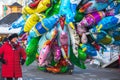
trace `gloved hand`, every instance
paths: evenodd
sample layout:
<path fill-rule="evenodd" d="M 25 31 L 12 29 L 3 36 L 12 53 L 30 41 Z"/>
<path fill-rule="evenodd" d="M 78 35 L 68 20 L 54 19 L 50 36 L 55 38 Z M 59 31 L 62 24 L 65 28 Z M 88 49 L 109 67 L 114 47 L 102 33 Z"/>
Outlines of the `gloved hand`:
<path fill-rule="evenodd" d="M 21 61 L 21 65 L 24 65 L 25 61 L 23 58 Z"/>
<path fill-rule="evenodd" d="M 0 57 L 0 62 L 2 62 L 3 64 L 7 64 L 6 63 L 5 59 L 1 58 Z"/>

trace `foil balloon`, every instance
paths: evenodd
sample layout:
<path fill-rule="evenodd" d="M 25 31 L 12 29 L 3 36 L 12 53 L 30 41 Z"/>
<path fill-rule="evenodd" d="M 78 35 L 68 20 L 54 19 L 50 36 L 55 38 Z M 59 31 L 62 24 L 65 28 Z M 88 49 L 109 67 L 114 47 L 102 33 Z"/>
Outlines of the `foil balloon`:
<path fill-rule="evenodd" d="M 68 59 L 70 55 L 69 53 L 70 49 L 69 44 L 70 46 L 70 40 L 69 42 L 70 39 L 68 31 L 67 33 L 68 28 L 67 30 L 67 25 L 64 26 L 64 30 L 62 30 L 62 27 L 61 29 L 60 24 L 58 24 L 58 43 L 60 47 L 61 45 L 61 48 L 62 54 L 65 59 Z"/>
<path fill-rule="evenodd" d="M 40 39 L 38 45 L 38 55 L 39 53 L 42 48 L 44 44 L 48 39 L 46 38 L 46 34 L 43 34 Z"/>
<path fill-rule="evenodd" d="M 81 1 L 82 0 L 70 0 L 71 5 L 70 6 L 71 10 L 72 10 L 74 16 L 76 13 L 76 11 L 77 7 Z"/>
<path fill-rule="evenodd" d="M 37 66 L 37 69 L 41 71 L 46 71 L 47 70 L 46 67 Z"/>
<path fill-rule="evenodd" d="M 86 9 L 90 7 L 93 3 L 91 2 L 86 3 L 85 5 L 81 6 L 81 9 L 80 7 L 79 12 L 83 12 L 81 13 L 85 12 Z"/>
<path fill-rule="evenodd" d="M 54 28 L 55 25 L 59 19 L 59 15 L 53 15 L 55 16 L 50 16 L 52 17 L 42 19 L 41 22 L 39 22 L 31 29 L 29 34 L 31 35 L 29 36 L 35 37 L 36 36 L 40 36 L 53 28 Z"/>
<path fill-rule="evenodd" d="M 113 8 L 114 13 L 115 15 L 119 14 L 120 10 L 120 4 L 118 4 L 114 7 L 116 8 Z"/>
<path fill-rule="evenodd" d="M 37 48 L 39 39 L 41 38 L 39 37 L 35 37 L 37 38 L 32 38 L 28 44 L 26 49 L 27 55 L 27 56 L 31 56 L 37 53 Z"/>
<path fill-rule="evenodd" d="M 59 73 L 60 72 L 60 68 L 58 67 L 47 67 L 47 70 L 50 72 L 55 73 Z"/>
<path fill-rule="evenodd" d="M 75 22 L 79 22 L 83 19 L 84 15 L 85 14 L 78 11 L 76 11 L 76 15 L 74 16 Z"/>
<path fill-rule="evenodd" d="M 112 37 L 116 40 L 114 41 L 119 41 L 120 39 L 120 31 L 114 31 L 112 35 Z"/>
<path fill-rule="evenodd" d="M 83 3 L 84 4 L 90 1 L 88 0 L 82 0 L 81 3 L 83 7 Z"/>
<path fill-rule="evenodd" d="M 48 67 L 47 68 L 48 71 L 54 73 L 66 72 L 68 70 L 67 63 L 65 60 L 66 59 L 60 59 L 60 60 L 57 65 L 56 63 L 56 66 L 52 66 Z"/>
<path fill-rule="evenodd" d="M 29 43 L 26 49 L 27 57 L 25 64 L 28 66 L 33 62 L 34 62 L 35 58 L 36 60 L 37 47 L 39 39 L 39 37 L 35 38 L 32 38 Z"/>
<path fill-rule="evenodd" d="M 24 32 L 29 32 L 33 26 L 39 22 L 39 20 L 43 19 L 44 17 L 45 19 L 44 15 L 35 13 L 36 14 L 32 14 L 27 20 L 24 26 Z"/>
<path fill-rule="evenodd" d="M 44 45 L 41 50 L 39 56 L 39 64 L 38 62 L 39 66 L 43 66 L 42 67 L 49 64 L 48 63 L 47 61 L 46 61 L 48 56 L 50 55 L 51 43 L 50 39 L 49 41 L 48 39 L 44 44 Z"/>
<path fill-rule="evenodd" d="M 54 37 L 55 39 L 58 33 L 58 31 L 56 27 L 53 28 L 53 29 L 46 33 L 46 38 L 50 40 L 54 39 Z"/>
<path fill-rule="evenodd" d="M 82 20 L 82 21 L 79 22 L 78 27 L 80 26 L 89 27 L 96 24 L 104 17 L 105 17 L 105 13 L 102 11 L 98 12 L 94 12 L 86 15 Z"/>
<path fill-rule="evenodd" d="M 48 41 L 49 40 L 55 39 L 57 35 L 58 32 L 56 28 L 53 28 L 53 29 L 45 34 L 43 34 L 43 35 L 39 41 L 38 53 L 39 51 L 40 53 L 44 45 L 44 43 Z M 60 59 L 61 55 L 60 57 L 61 53 L 61 51 L 59 46 L 56 44 L 54 43 L 57 41 L 53 42 L 55 41 L 51 41 L 52 46 L 53 44 L 52 48 L 50 47 L 52 50 L 53 48 L 54 59 L 55 61 L 59 61 L 57 60 Z"/>
<path fill-rule="evenodd" d="M 81 36 L 82 36 L 82 34 L 87 32 L 87 31 L 86 27 L 82 26 L 79 26 L 79 23 L 75 23 L 77 24 L 76 29 L 77 33 Z"/>
<path fill-rule="evenodd" d="M 44 44 L 47 40 L 51 40 L 55 38 L 56 38 L 57 34 L 58 34 L 58 30 L 55 28 L 53 28 L 53 29 L 46 33 L 42 35 L 39 41 L 38 46 L 38 54 L 42 48 Z"/>
<path fill-rule="evenodd" d="M 64 56 L 64 58 L 68 58 L 68 45 L 69 47 L 68 42 L 68 37 L 67 33 L 63 32 L 60 34 L 60 41 L 62 50 L 61 48 L 61 50 Z"/>
<path fill-rule="evenodd" d="M 101 47 L 100 44 L 97 43 L 92 37 L 89 32 L 87 33 L 85 33 L 87 37 L 88 41 L 87 39 L 88 43 L 89 43 L 98 51 L 99 51 Z"/>
<path fill-rule="evenodd" d="M 61 16 L 59 19 L 59 22 L 62 29 L 64 29 L 65 21 L 65 16 Z"/>
<path fill-rule="evenodd" d="M 65 18 L 67 24 L 69 24 L 72 29 L 76 29 L 75 28 L 72 22 L 76 21 L 74 19 L 75 14 L 74 13 L 73 11 L 72 13 L 70 0 L 61 0 L 61 2 L 59 14 L 65 16 L 66 20 Z M 76 13 L 76 12 L 75 11 L 75 13 Z"/>
<path fill-rule="evenodd" d="M 59 13 L 60 5 L 60 0 L 52 0 L 51 7 L 46 10 L 45 15 L 47 17 L 51 17 L 49 16 L 55 15 Z"/>
<path fill-rule="evenodd" d="M 33 8 L 37 8 L 38 5 L 41 0 L 36 0 L 32 2 L 28 5 L 29 7 L 35 9 Z"/>
<path fill-rule="evenodd" d="M 66 19 L 66 21 L 68 24 L 71 20 L 73 22 L 74 17 L 73 19 L 74 16 L 71 10 L 70 6 L 71 4 L 70 5 L 70 0 L 61 0 L 61 2 L 59 14 L 61 15 L 65 15 Z"/>
<path fill-rule="evenodd" d="M 97 32 L 101 32 L 101 30 L 109 30 L 110 28 L 117 27 L 116 25 L 120 22 L 120 15 L 119 14 L 114 16 L 109 16 L 104 18 L 99 22 L 97 26 L 92 28 L 90 31 L 93 33 Z"/>
<path fill-rule="evenodd" d="M 81 61 L 85 61 L 87 57 L 87 54 L 79 48 L 78 49 L 78 57 Z"/>
<path fill-rule="evenodd" d="M 98 52 L 99 51 L 100 51 L 101 46 L 97 43 L 95 42 L 92 43 L 92 44 Z"/>
<path fill-rule="evenodd" d="M 91 35 L 96 42 L 99 43 L 106 45 L 111 44 L 114 42 L 114 38 L 112 38 L 109 34 L 104 31 L 102 31 L 98 33 L 92 33 Z"/>
<path fill-rule="evenodd" d="M 112 9 L 106 11 L 106 16 L 113 16 L 119 14 L 120 10 L 120 4 L 115 5 Z"/>
<path fill-rule="evenodd" d="M 113 34 L 110 35 L 114 38 L 115 41 L 113 43 L 114 45 L 118 45 L 119 47 L 120 43 L 120 31 L 114 31 Z"/>
<path fill-rule="evenodd" d="M 80 59 L 74 55 L 73 50 L 71 45 L 70 48 L 70 59 L 71 63 L 77 66 L 82 69 L 86 69 L 85 63 L 82 61 L 80 61 Z"/>
<path fill-rule="evenodd" d="M 34 62 L 36 58 L 37 57 L 32 56 L 34 57 L 27 57 L 25 62 L 26 66 L 28 66 Z"/>
<path fill-rule="evenodd" d="M 55 62 L 59 62 L 59 61 L 61 57 L 61 49 L 59 45 L 58 47 L 58 43 L 56 39 L 53 43 L 52 49 L 53 49 L 54 60 Z"/>
<path fill-rule="evenodd" d="M 46 42 L 44 43 L 42 49 L 40 50 L 39 59 L 39 66 L 43 66 L 48 65 L 48 60 L 47 62 L 48 55 L 49 57 L 51 52 L 50 51 L 52 47 L 52 45 L 56 37 L 57 33 L 56 29 L 54 29 L 51 33 L 50 37 L 51 36 L 53 38 L 50 39 L 47 38 L 47 35 L 48 35 L 50 34 L 47 34 L 46 33 L 46 37 L 48 40 L 44 41 Z M 40 46 L 41 46 L 41 45 L 40 44 Z"/>
<path fill-rule="evenodd" d="M 114 0 L 118 3 L 120 3 L 120 0 Z"/>
<path fill-rule="evenodd" d="M 96 0 L 96 2 L 99 2 L 106 3 L 110 0 Z"/>
<path fill-rule="evenodd" d="M 88 41 L 87 36 L 84 32 L 81 37 L 81 42 L 82 44 L 86 44 Z"/>
<path fill-rule="evenodd" d="M 75 17 L 74 17 L 76 22 L 78 22 L 82 20 L 84 16 L 84 12 L 88 7 L 92 5 L 92 3 L 88 3 L 80 7 L 80 9 L 76 11 L 76 13 Z"/>
<path fill-rule="evenodd" d="M 34 62 L 36 60 L 38 64 L 39 70 L 47 72 L 58 73 L 72 73 L 74 68 L 74 65 L 82 69 L 86 69 L 85 61 L 86 61 L 87 56 L 90 56 L 104 63 L 105 63 L 104 57 L 100 57 L 101 54 L 102 56 L 102 48 L 107 49 L 106 46 L 109 45 L 115 45 L 119 46 L 120 44 L 120 13 L 119 15 L 120 9 L 120 3 L 114 0 L 32 0 L 31 2 L 29 1 L 28 5 L 24 6 L 22 11 L 22 15 L 18 20 L 13 23 L 9 29 L 12 29 L 22 27 L 22 28 L 19 34 L 20 38 L 19 40 L 22 41 L 26 41 L 27 38 L 26 50 L 27 56 L 27 58 L 25 64 L 28 66 Z"/>
<path fill-rule="evenodd" d="M 116 1 L 113 1 L 107 6 L 106 11 L 110 10 L 116 7 L 118 4 Z"/>
<path fill-rule="evenodd" d="M 28 34 L 26 33 L 21 36 L 19 36 L 19 40 L 22 41 L 26 41 L 27 40 Z"/>
<path fill-rule="evenodd" d="M 113 0 L 102 1 L 92 0 L 93 1 L 89 1 L 88 3 L 92 3 L 92 5 L 85 10 L 85 13 L 91 13 L 96 11 L 100 11 L 106 8 L 107 8 L 107 7 Z M 86 4 L 87 4 L 87 3 L 86 2 Z M 101 7 L 101 5 L 102 5 L 102 6 Z"/>
<path fill-rule="evenodd" d="M 92 56 L 96 56 L 97 55 L 97 51 L 96 50 L 91 44 L 87 43 L 88 44 L 80 44 L 80 49 L 81 47 L 83 52 L 84 50 L 86 54 Z"/>
<path fill-rule="evenodd" d="M 48 60 L 48 56 L 49 58 L 51 54 L 51 51 L 50 51 L 52 47 L 52 45 L 54 41 L 55 37 L 56 39 L 57 32 L 56 28 L 54 28 L 49 32 L 48 32 L 42 36 L 40 40 L 39 41 L 38 51 L 39 55 L 39 60 L 38 58 L 39 62 L 39 64 L 38 62 L 39 66 L 44 66 L 49 64 Z"/>
<path fill-rule="evenodd" d="M 39 2 L 38 6 L 34 9 L 30 8 L 28 5 L 24 7 L 23 8 L 22 12 L 23 14 L 27 14 L 40 13 L 44 11 L 49 8 L 51 3 L 50 4 L 50 0 L 43 0 Z"/>
<path fill-rule="evenodd" d="M 93 57 L 94 59 L 98 60 L 101 64 L 105 64 L 109 63 L 109 60 L 106 58 L 105 57 L 103 53 L 101 52 L 97 52 L 97 55 Z M 104 52 L 108 52 L 110 51 L 106 49 L 104 51 L 103 49 Z M 102 51 L 102 48 L 101 50 Z"/>
<path fill-rule="evenodd" d="M 80 42 L 80 38 L 78 33 L 77 35 L 77 31 L 73 29 L 72 30 L 69 26 L 68 28 L 70 36 L 71 43 L 74 55 L 77 57 L 78 57 L 78 45 Z"/>
<path fill-rule="evenodd" d="M 22 17 L 18 18 L 18 20 L 12 23 L 9 29 L 10 30 L 15 28 L 19 28 L 22 27 L 23 28 L 25 24 L 25 23 L 29 16 L 27 15 L 28 16 L 23 17 L 25 16 L 20 16 Z"/>

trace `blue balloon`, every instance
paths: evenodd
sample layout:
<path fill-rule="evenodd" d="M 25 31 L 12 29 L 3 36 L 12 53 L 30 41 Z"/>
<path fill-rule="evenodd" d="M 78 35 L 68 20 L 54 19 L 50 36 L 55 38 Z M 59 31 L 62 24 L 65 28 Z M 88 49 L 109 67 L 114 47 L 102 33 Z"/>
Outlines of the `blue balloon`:
<path fill-rule="evenodd" d="M 91 28 L 91 30 L 90 31 L 94 33 L 95 32 L 100 32 L 102 30 L 108 30 L 114 27 L 116 27 L 116 26 L 118 23 L 119 19 L 117 17 L 113 16 L 109 16 L 104 18 L 98 23 L 99 24 L 95 27 Z"/>
<path fill-rule="evenodd" d="M 42 26 L 41 22 L 39 22 L 35 25 L 35 29 L 41 34 L 45 34 L 43 33 L 47 32 L 46 29 Z"/>
<path fill-rule="evenodd" d="M 9 29 L 10 30 L 15 28 L 19 28 L 22 27 L 23 28 L 25 24 L 26 21 L 22 15 L 17 21 L 13 22 Z M 27 20 L 29 16 L 25 16 L 25 17 Z"/>

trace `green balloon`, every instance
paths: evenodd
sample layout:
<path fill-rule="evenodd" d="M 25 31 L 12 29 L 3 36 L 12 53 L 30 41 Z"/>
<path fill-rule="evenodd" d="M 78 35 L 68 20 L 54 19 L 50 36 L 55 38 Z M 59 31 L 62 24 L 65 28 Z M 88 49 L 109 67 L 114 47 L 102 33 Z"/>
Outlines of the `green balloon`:
<path fill-rule="evenodd" d="M 26 49 L 27 56 L 32 56 L 36 54 L 37 53 L 38 45 L 38 44 L 40 37 L 34 37 L 36 38 L 32 38 L 28 44 L 27 48 Z"/>
<path fill-rule="evenodd" d="M 52 0 L 52 6 L 48 9 L 47 10 L 45 13 L 46 18 L 47 17 L 50 17 L 51 16 L 59 13 L 60 5 L 60 0 Z"/>
<path fill-rule="evenodd" d="M 56 63 L 53 58 L 51 61 L 51 64 L 49 65 L 54 66 L 56 65 Z"/>
<path fill-rule="evenodd" d="M 66 66 L 62 66 L 60 69 L 61 74 L 62 73 L 65 73 L 68 69 L 68 67 Z"/>
<path fill-rule="evenodd" d="M 86 53 L 79 48 L 78 49 L 78 58 L 83 61 L 85 61 L 87 56 Z"/>
<path fill-rule="evenodd" d="M 32 63 L 33 63 L 36 58 L 37 57 L 32 56 L 34 57 L 30 56 L 32 57 L 27 57 L 26 61 L 25 62 L 26 66 L 28 66 Z"/>
<path fill-rule="evenodd" d="M 82 69 L 86 69 L 86 67 L 83 61 L 76 57 L 73 53 L 72 46 L 70 46 L 70 59 L 71 63 L 77 66 Z"/>
<path fill-rule="evenodd" d="M 37 68 L 39 69 L 37 70 L 46 71 L 46 67 L 42 67 L 38 66 Z"/>
<path fill-rule="evenodd" d="M 32 63 L 33 63 L 36 58 L 37 48 L 38 50 L 38 44 L 40 37 L 34 37 L 36 38 L 32 38 L 28 44 L 27 48 L 26 49 L 27 56 L 26 63 L 25 61 L 26 66 L 28 66 Z"/>
<path fill-rule="evenodd" d="M 75 17 L 74 16 L 75 22 L 79 22 L 83 19 L 84 15 L 84 13 L 79 13 L 81 12 L 77 11 Z"/>

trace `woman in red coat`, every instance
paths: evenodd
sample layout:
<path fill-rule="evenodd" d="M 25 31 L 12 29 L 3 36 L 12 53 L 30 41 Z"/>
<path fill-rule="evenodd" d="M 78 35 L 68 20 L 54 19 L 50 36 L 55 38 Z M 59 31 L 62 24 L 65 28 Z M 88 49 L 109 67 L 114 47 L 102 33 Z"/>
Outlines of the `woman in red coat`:
<path fill-rule="evenodd" d="M 13 34 L 8 37 L 8 41 L 5 42 L 2 46 L 1 48 L 0 46 L 0 56 L 3 58 L 1 59 L 2 65 L 2 77 L 7 79 L 8 80 L 13 80 L 14 77 L 16 80 L 20 77 L 22 77 L 22 72 L 21 65 L 23 65 L 26 59 L 26 54 L 24 49 L 19 45 L 17 41 L 18 37 L 18 35 L 17 34 Z"/>

